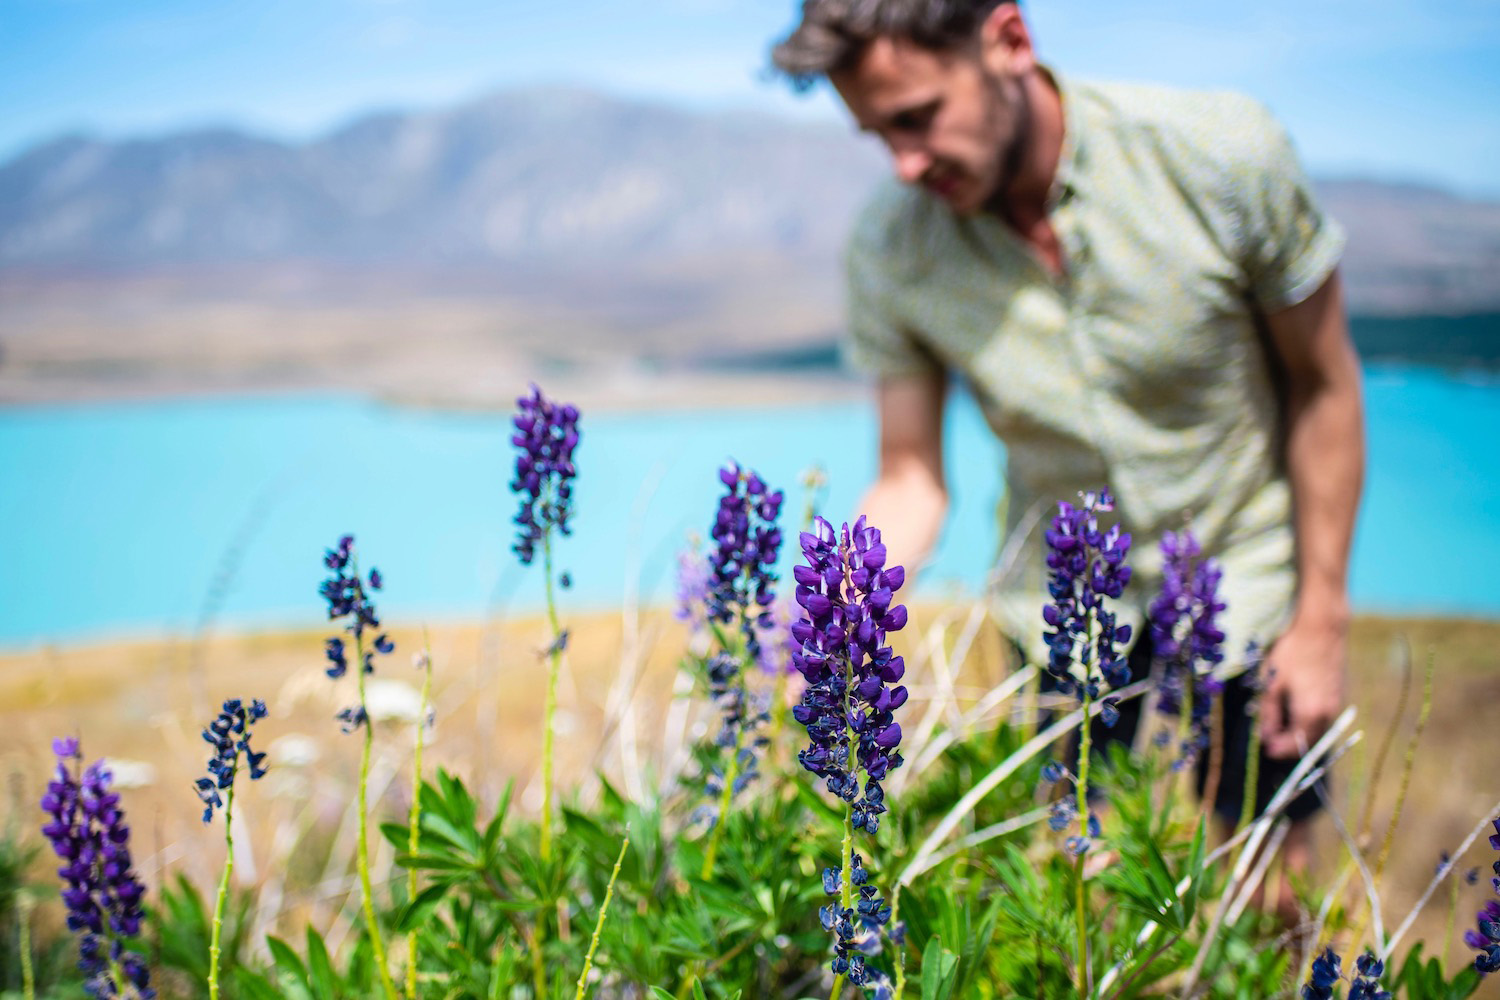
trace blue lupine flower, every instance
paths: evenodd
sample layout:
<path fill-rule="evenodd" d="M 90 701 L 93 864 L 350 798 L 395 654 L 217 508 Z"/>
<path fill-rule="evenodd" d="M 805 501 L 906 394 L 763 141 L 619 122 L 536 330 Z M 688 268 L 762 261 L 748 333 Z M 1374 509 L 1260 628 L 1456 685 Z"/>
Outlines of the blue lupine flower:
<path fill-rule="evenodd" d="M 1356 960 L 1355 967 L 1356 976 L 1352 979 L 1348 1000 L 1390 1000 L 1391 996 L 1389 992 L 1380 989 L 1378 981 L 1384 970 L 1384 965 L 1373 952 L 1368 950 Z"/>
<path fill-rule="evenodd" d="M 81 763 L 78 740 L 71 738 L 54 741 L 53 750 L 58 759 L 56 777 L 50 782 L 40 805 L 51 819 L 41 830 L 64 865 L 57 872 L 66 884 L 61 894 L 67 910 L 67 928 L 80 934 L 80 968 L 85 977 L 85 992 L 92 997 L 117 997 L 128 983 L 135 997 L 153 998 L 148 969 L 139 955 L 125 949 L 124 940 L 140 935 L 145 889 L 134 873 L 128 844 L 130 831 L 119 807 L 119 796 L 110 790 L 112 775 L 101 760 L 74 774 Z M 125 982 L 116 982 L 116 969 Z"/>
<path fill-rule="evenodd" d="M 1209 744 L 1212 701 L 1222 693 L 1224 683 L 1213 675 L 1213 668 L 1223 661 L 1223 631 L 1218 627 L 1217 617 L 1227 607 L 1218 594 L 1223 572 L 1217 561 L 1200 559 L 1201 547 L 1190 531 L 1165 534 L 1160 545 L 1163 561 L 1163 585 L 1148 612 L 1155 657 L 1162 663 L 1158 684 L 1158 708 L 1164 715 L 1180 715 L 1187 683 L 1193 684 L 1188 739 L 1173 767 L 1182 767 Z"/>
<path fill-rule="evenodd" d="M 1476 966 L 1482 974 L 1497 971 L 1495 952 L 1500 949 L 1500 902 L 1491 900 L 1476 915 L 1475 928 L 1466 931 L 1463 938 L 1465 945 L 1481 953 L 1476 958 Z"/>
<path fill-rule="evenodd" d="M 572 482 L 576 475 L 573 454 L 580 437 L 577 425 L 580 413 L 574 405 L 551 402 L 533 383 L 531 395 L 517 398 L 518 411 L 513 419 L 515 431 L 510 441 L 518 450 L 510 489 L 521 496 L 520 508 L 513 521 L 519 528 L 517 541 L 512 547 L 524 565 L 533 561 L 538 543 L 555 527 L 563 536 L 571 533 L 568 523 L 572 505 Z"/>
<path fill-rule="evenodd" d="M 1098 696 L 1100 679 L 1117 688 L 1129 682 L 1130 672 L 1120 647 L 1130 642 L 1131 626 L 1117 625 L 1115 613 L 1105 607 L 1105 598 L 1118 599 L 1131 578 L 1131 568 L 1124 562 L 1132 539 L 1117 526 L 1101 531 L 1097 514 L 1113 510 L 1113 499 L 1107 491 L 1085 494 L 1079 507 L 1062 501 L 1045 537 L 1048 545 L 1049 591 L 1053 601 L 1043 609 L 1049 653 L 1048 670 L 1057 678 L 1060 691 L 1084 693 L 1084 684 L 1091 699 Z M 1075 663 L 1080 669 L 1080 675 L 1074 673 Z"/>
<path fill-rule="evenodd" d="M 893 605 L 894 594 L 906 580 L 903 567 L 886 567 L 887 552 L 878 532 L 861 516 L 852 527 L 845 523 L 838 532 L 821 516 L 799 538 L 806 563 L 795 566 L 796 600 L 806 614 L 791 626 L 799 647 L 791 659 L 807 681 L 801 702 L 793 711 L 794 718 L 806 727 L 811 743 L 797 756 L 803 767 L 825 779 L 828 790 L 846 802 L 853 828 L 874 834 L 887 807 L 881 781 L 904 762 L 898 750 L 902 734 L 893 714 L 908 698 L 907 688 L 898 684 L 904 674 L 904 660 L 884 644 L 887 633 L 904 628 L 908 618 L 905 606 Z M 857 854 L 853 856 L 848 883 L 858 891 L 852 907 L 833 902 L 819 911 L 824 928 L 835 933 L 834 973 L 846 976 L 850 982 L 880 992 L 885 978 L 866 965 L 859 944 L 864 932 L 876 930 L 889 920 L 890 912 Z M 837 868 L 825 871 L 824 887 L 841 895 L 843 871 Z"/>
<path fill-rule="evenodd" d="M 383 586 L 383 578 L 377 569 L 372 569 L 363 580 L 358 571 L 353 535 L 344 535 L 325 553 L 324 564 L 333 574 L 320 585 L 320 593 L 328 604 L 329 620 L 347 619 L 344 629 L 354 640 L 357 649 L 362 651 L 361 668 L 366 675 L 374 672 L 374 654 L 389 655 L 396 647 L 387 635 L 378 632 L 380 621 L 369 592 Z M 346 642 L 336 635 L 325 640 L 326 674 L 336 680 L 345 675 L 349 666 Z M 346 723 L 344 732 L 349 732 L 368 721 L 362 705 L 343 710 L 337 717 Z M 363 649 L 366 630 L 377 632 L 368 649 Z"/>
<path fill-rule="evenodd" d="M 255 753 L 250 745 L 250 730 L 254 723 L 267 715 L 265 703 L 254 699 L 247 708 L 239 698 L 224 701 L 221 711 L 202 732 L 203 739 L 216 749 L 206 765 L 210 776 L 196 779 L 197 794 L 204 803 L 203 823 L 211 821 L 214 809 L 224 805 L 219 792 L 232 788 L 237 776 L 242 753 L 251 780 L 258 780 L 268 771 L 264 765 L 265 753 Z"/>
<path fill-rule="evenodd" d="M 1334 986 L 1342 977 L 1340 957 L 1329 946 L 1312 964 L 1310 977 L 1300 993 L 1303 1000 L 1331 1000 Z"/>

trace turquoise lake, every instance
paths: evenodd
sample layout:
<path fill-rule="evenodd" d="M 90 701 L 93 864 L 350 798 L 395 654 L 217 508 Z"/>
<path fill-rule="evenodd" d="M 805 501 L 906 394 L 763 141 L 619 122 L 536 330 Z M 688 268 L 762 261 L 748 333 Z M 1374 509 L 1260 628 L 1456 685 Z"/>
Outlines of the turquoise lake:
<path fill-rule="evenodd" d="M 345 531 L 356 534 L 363 562 L 379 566 L 388 581 L 381 607 L 387 622 L 454 620 L 537 608 L 541 600 L 540 569 L 522 570 L 511 557 L 508 416 L 394 408 L 356 397 L 276 396 L 13 407 L 0 412 L 0 646 L 14 648 L 108 637 L 192 632 L 202 621 L 234 630 L 320 622 L 321 551 Z M 690 532 L 706 533 L 720 488 L 715 468 L 734 458 L 788 491 L 788 511 L 801 510 L 799 474 L 815 462 L 827 469 L 829 517 L 847 517 L 874 471 L 874 413 L 864 404 L 788 408 L 584 414 L 574 535 L 560 543 L 559 566 L 570 569 L 576 585 L 564 598 L 572 608 L 617 608 L 631 591 L 648 605 L 671 601 L 676 554 Z M 1366 386 L 1370 463 L 1353 564 L 1353 599 L 1361 610 L 1500 616 L 1500 450 L 1500 382 L 1408 366 L 1369 365 Z M 954 505 L 936 562 L 920 589 L 929 596 L 978 591 L 998 542 L 994 517 L 1004 456 L 966 396 L 951 405 L 948 462 Z"/>

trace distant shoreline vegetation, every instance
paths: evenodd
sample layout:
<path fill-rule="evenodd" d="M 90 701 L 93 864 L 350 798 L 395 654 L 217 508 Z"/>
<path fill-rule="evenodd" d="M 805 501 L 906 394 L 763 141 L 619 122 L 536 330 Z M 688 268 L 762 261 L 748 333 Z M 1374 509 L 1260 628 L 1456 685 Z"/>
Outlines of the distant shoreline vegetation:
<path fill-rule="evenodd" d="M 1500 312 L 1455 316 L 1411 316 L 1393 317 L 1351 316 L 1351 330 L 1360 356 L 1367 361 L 1397 361 L 1415 363 L 1450 369 L 1484 369 L 1488 371 L 1500 371 Z"/>
<path fill-rule="evenodd" d="M 1467 315 L 1370 316 L 1357 314 L 1350 317 L 1351 332 L 1361 358 L 1368 362 L 1399 362 L 1430 366 L 1450 370 L 1481 370 L 1500 373 L 1500 311 Z M 738 352 L 700 359 L 697 367 L 713 370 L 811 374 L 842 372 L 838 340 L 828 340 L 764 350 Z"/>

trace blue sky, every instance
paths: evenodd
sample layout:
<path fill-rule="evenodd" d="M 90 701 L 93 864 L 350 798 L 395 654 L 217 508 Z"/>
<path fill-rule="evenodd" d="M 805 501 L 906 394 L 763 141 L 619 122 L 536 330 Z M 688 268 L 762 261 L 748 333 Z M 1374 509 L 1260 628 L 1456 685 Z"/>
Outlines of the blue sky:
<path fill-rule="evenodd" d="M 106 135 L 157 134 L 195 125 L 229 124 L 289 139 L 313 135 L 372 108 L 437 106 L 505 86 L 538 82 L 572 82 L 703 107 L 734 105 L 802 115 L 837 115 L 827 94 L 800 100 L 760 76 L 768 43 L 792 25 L 795 0 L 654 0 L 648 3 L 475 0 L 3 0 L 0 4 L 0 160 L 61 132 L 83 130 Z M 1314 172 L 1432 181 L 1464 193 L 1500 197 L 1500 4 L 1492 0 L 1259 0 L 1233 4 L 1158 0 L 1031 0 L 1025 8 L 1044 58 L 1070 74 L 1242 90 L 1265 100 L 1286 121 Z"/>

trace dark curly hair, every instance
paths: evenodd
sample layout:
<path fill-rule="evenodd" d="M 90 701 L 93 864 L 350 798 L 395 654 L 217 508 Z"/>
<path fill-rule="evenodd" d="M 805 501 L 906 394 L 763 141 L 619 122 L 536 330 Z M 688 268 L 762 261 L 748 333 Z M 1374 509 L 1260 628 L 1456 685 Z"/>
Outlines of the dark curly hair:
<path fill-rule="evenodd" d="M 951 49 L 972 37 L 985 18 L 1000 5 L 1015 0 L 803 0 L 801 21 L 791 33 L 771 50 L 773 69 L 786 76 L 798 90 L 809 88 L 819 78 L 854 65 L 870 42 L 880 37 L 904 38 L 931 50 Z"/>

